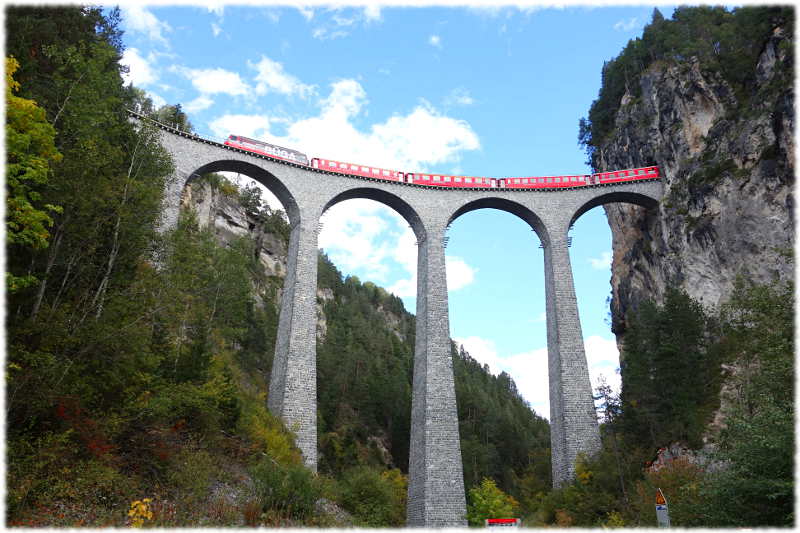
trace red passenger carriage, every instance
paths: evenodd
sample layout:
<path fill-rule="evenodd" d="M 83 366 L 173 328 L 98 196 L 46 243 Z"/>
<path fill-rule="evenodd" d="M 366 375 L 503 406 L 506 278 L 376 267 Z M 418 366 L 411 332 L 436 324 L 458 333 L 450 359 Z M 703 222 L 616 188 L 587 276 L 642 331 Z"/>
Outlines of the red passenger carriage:
<path fill-rule="evenodd" d="M 377 179 L 403 182 L 404 173 L 399 171 L 344 162 L 326 159 L 312 158 L 312 167 L 324 170 L 342 173 Z"/>
<path fill-rule="evenodd" d="M 483 188 L 492 188 L 497 187 L 497 180 L 494 178 L 482 177 L 460 176 L 420 173 L 406 173 L 407 183 L 441 187 Z"/>

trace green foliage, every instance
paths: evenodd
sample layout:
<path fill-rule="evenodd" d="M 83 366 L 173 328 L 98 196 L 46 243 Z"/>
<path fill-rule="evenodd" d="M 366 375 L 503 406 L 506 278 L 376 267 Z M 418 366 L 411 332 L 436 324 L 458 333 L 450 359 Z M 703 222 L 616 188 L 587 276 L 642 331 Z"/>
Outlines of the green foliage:
<path fill-rule="evenodd" d="M 397 470 L 380 472 L 368 466 L 358 466 L 344 472 L 339 484 L 339 501 L 343 507 L 353 515 L 358 526 L 371 527 L 395 527 L 402 526 L 405 521 L 405 494 L 406 484 L 404 476 Z"/>
<path fill-rule="evenodd" d="M 661 64 L 688 64 L 692 58 L 699 58 L 707 71 L 718 72 L 732 87 L 739 102 L 739 110 L 745 110 L 753 93 L 757 61 L 766 41 L 771 38 L 774 27 L 785 26 L 788 36 L 793 34 L 793 8 L 783 6 L 746 6 L 729 10 L 723 7 L 701 6 L 680 6 L 675 11 L 671 20 L 666 20 L 656 7 L 651 22 L 644 29 L 642 37 L 631 40 L 617 57 L 603 65 L 601 87 L 597 98 L 592 104 L 587 118 L 580 119 L 578 141 L 586 149 L 592 168 L 598 168 L 595 153 L 607 140 L 614 130 L 616 117 L 624 94 L 629 93 L 634 99 L 641 94 L 640 76 L 651 66 Z"/>
<path fill-rule="evenodd" d="M 62 157 L 54 145 L 55 130 L 46 120 L 44 111 L 32 100 L 18 97 L 13 93 L 19 90 L 20 85 L 12 78 L 19 65 L 15 58 L 6 58 L 6 210 L 7 216 L 6 231 L 7 245 L 12 249 L 20 247 L 35 249 L 47 248 L 50 235 L 48 229 L 54 222 L 47 212 L 60 212 L 61 208 L 51 204 L 40 205 L 41 196 L 40 189 L 46 186 L 51 164 L 58 162 Z M 6 276 L 6 286 L 10 294 L 35 284 L 38 280 L 32 275 L 19 276 L 7 271 Z"/>
<path fill-rule="evenodd" d="M 249 470 L 255 486 L 255 491 L 264 512 L 272 512 L 284 517 L 299 519 L 307 517 L 313 513 L 316 500 L 319 496 L 320 490 L 312 472 L 302 465 L 282 465 L 269 458 L 264 458 Z"/>
<path fill-rule="evenodd" d="M 621 428 L 628 438 L 627 442 L 632 445 L 660 447 L 676 441 L 682 441 L 697 447 L 710 415 L 717 406 L 721 374 L 719 357 L 709 346 L 709 335 L 714 328 L 701 305 L 684 293 L 669 289 L 662 307 L 648 301 L 643 303 L 631 322 L 626 332 L 622 371 L 623 378 Z"/>
<path fill-rule="evenodd" d="M 702 509 L 704 525 L 732 527 L 770 526 L 777 527 L 791 526 L 794 521 L 794 351 L 794 284 L 770 286 L 748 286 L 740 282 L 731 301 L 723 311 L 723 357 L 735 370 L 733 384 L 738 394 L 726 412 L 726 426 L 718 438 L 718 452 L 715 458 L 726 466 L 708 477 L 701 491 L 710 503 Z"/>
<path fill-rule="evenodd" d="M 166 477 L 169 484 L 177 494 L 187 494 L 191 498 L 201 501 L 206 497 L 210 485 L 218 470 L 213 458 L 205 449 L 196 449 L 187 446 L 182 449 L 173 457 Z"/>
<path fill-rule="evenodd" d="M 517 502 L 498 488 L 493 480 L 485 477 L 481 482 L 479 486 L 474 487 L 469 490 L 469 500 L 467 510 L 467 519 L 470 525 L 475 526 L 483 526 L 485 519 L 494 518 L 516 518 L 517 506 Z"/>
<path fill-rule="evenodd" d="M 186 132 L 194 133 L 194 128 L 185 112 L 182 109 L 181 104 L 176 104 L 174 105 L 164 105 L 150 115 L 151 117 L 160 122 Z"/>
<path fill-rule="evenodd" d="M 670 461 L 657 471 L 649 471 L 645 473 L 644 478 L 636 482 L 632 505 L 633 523 L 647 527 L 656 527 L 657 523 L 654 505 L 657 488 L 661 490 L 667 500 L 671 525 L 675 527 L 690 527 L 702 524 L 699 511 L 709 503 L 700 495 L 700 486 L 704 479 L 705 473 L 702 468 L 692 463 L 685 457 L 679 457 Z"/>

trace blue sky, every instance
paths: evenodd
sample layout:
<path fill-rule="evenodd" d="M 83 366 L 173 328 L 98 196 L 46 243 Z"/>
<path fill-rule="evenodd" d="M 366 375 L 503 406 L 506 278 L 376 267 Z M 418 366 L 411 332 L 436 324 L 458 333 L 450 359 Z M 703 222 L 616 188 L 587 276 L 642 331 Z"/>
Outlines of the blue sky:
<path fill-rule="evenodd" d="M 630 39 L 640 36 L 654 6 L 494 7 L 327 7 L 311 3 L 298 7 L 270 5 L 123 6 L 124 61 L 130 68 L 127 81 L 147 91 L 156 103 L 181 103 L 199 135 L 221 139 L 233 134 L 252 136 L 317 156 L 396 169 L 485 176 L 523 176 L 589 173 L 585 155 L 577 144 L 578 122 L 599 92 L 601 65 L 619 53 Z M 451 335 L 494 372 L 508 371 L 536 412 L 549 418 L 547 375 L 543 259 L 537 236 L 519 218 L 496 210 L 478 210 L 461 217 L 451 226 L 447 251 Z M 402 297 L 409 311 L 415 312 L 416 254 L 413 235 L 399 215 L 378 203 L 353 199 L 333 207 L 324 215 L 320 245 L 344 273 L 377 283 Z M 578 220 L 572 233 L 571 257 L 592 383 L 601 373 L 618 388 L 618 356 L 608 320 L 611 236 L 602 208 L 595 208 Z M 665 17 L 670 17 L 674 8 L 659 6 Z"/>

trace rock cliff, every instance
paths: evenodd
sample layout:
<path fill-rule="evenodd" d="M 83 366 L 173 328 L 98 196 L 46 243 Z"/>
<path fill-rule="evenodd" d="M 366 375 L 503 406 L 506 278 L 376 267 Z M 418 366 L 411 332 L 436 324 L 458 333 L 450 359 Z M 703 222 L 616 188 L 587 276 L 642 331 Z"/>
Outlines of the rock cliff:
<path fill-rule="evenodd" d="M 612 232 L 613 250 L 612 275 L 612 328 L 622 344 L 628 315 L 648 297 L 660 301 L 668 287 L 682 288 L 707 306 L 716 306 L 728 299 L 738 275 L 761 284 L 793 277 L 794 266 L 791 261 L 794 238 L 794 148 L 793 35 L 777 26 L 759 55 L 751 93 L 738 95 L 720 75 L 695 57 L 680 61 L 654 62 L 640 77 L 638 96 L 626 91 L 615 118 L 614 131 L 595 153 L 598 171 L 655 164 L 662 170 L 665 195 L 657 211 L 648 213 L 630 204 L 612 204 L 605 207 Z"/>

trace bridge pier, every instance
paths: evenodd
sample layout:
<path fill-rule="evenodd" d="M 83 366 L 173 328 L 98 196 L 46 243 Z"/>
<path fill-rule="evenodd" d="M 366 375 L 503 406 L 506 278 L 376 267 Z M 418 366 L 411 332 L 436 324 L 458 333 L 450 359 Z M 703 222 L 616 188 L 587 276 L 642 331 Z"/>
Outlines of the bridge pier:
<path fill-rule="evenodd" d="M 567 241 L 568 224 L 549 228 L 549 242 L 544 245 L 548 358 L 550 392 L 551 458 L 553 485 L 557 487 L 574 478 L 576 457 L 582 452 L 590 456 L 600 449 L 599 425 L 597 421 L 578 311 Z"/>
<path fill-rule="evenodd" d="M 305 464 L 315 472 L 317 468 L 317 426 L 316 331 L 317 243 L 317 216 L 294 225 L 291 232 L 288 254 L 287 273 L 282 294 L 276 345 L 269 386 L 268 407 L 271 413 L 282 418 L 296 436 L 296 444 L 302 453 Z"/>
<path fill-rule="evenodd" d="M 466 510 L 454 381 L 451 357 L 444 238 L 446 225 L 426 225 L 427 238 L 418 243 L 418 261 L 416 338 L 413 380 L 407 521 L 407 526 L 428 527 L 466 527 Z"/>

